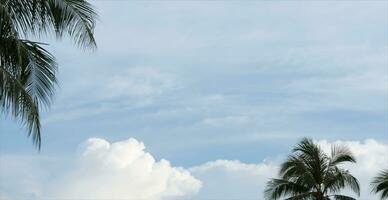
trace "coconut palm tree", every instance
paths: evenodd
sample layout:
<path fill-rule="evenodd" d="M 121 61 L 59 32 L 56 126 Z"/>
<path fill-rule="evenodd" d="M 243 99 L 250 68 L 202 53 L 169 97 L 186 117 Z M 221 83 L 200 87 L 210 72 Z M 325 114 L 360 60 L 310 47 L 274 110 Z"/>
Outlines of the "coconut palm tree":
<path fill-rule="evenodd" d="M 376 193 L 380 193 L 380 198 L 383 199 L 388 199 L 388 169 L 381 171 L 374 179 L 372 182 L 373 191 L 372 189 L 372 191 Z"/>
<path fill-rule="evenodd" d="M 331 155 L 326 155 L 319 146 L 310 139 L 304 138 L 294 148 L 291 154 L 287 159 L 280 167 L 280 178 L 276 179 L 271 179 L 267 184 L 265 191 L 265 198 L 269 200 L 275 200 L 283 198 L 290 200 L 328 200 L 332 199 L 337 200 L 353 200 L 354 198 L 344 195 L 339 194 L 340 191 L 345 188 L 349 188 L 359 196 L 360 192 L 360 187 L 357 179 L 347 170 L 341 168 L 341 164 L 348 162 L 355 163 L 356 161 L 354 157 L 348 149 L 344 146 L 333 145 L 331 151 Z"/>
<path fill-rule="evenodd" d="M 84 0 L 0 0 L 0 110 L 2 114 L 9 114 L 18 119 L 25 124 L 28 130 L 28 135 L 32 137 L 35 145 L 40 149 L 41 143 L 41 131 L 39 117 L 39 112 L 42 106 L 46 107 L 50 104 L 55 90 L 57 65 L 54 56 L 44 49 L 45 44 L 30 40 L 27 38 L 40 38 L 44 35 L 53 34 L 58 38 L 62 38 L 65 35 L 69 35 L 79 47 L 86 47 L 94 49 L 96 45 L 93 32 L 97 15 L 91 5 Z"/>

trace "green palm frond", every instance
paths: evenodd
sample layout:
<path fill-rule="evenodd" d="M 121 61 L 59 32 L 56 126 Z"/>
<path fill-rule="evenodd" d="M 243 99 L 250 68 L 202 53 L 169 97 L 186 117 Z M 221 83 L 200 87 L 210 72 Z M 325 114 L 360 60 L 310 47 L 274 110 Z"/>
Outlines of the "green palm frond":
<path fill-rule="evenodd" d="M 30 34 L 39 35 L 54 32 L 60 38 L 66 33 L 70 35 L 79 46 L 84 47 L 89 47 L 96 48 L 96 43 L 93 34 L 97 17 L 97 15 L 92 5 L 84 0 L 7 0 L 3 5 L 7 10 L 10 16 L 12 16 L 16 29 L 24 36 L 28 36 Z"/>
<path fill-rule="evenodd" d="M 292 155 L 290 156 L 289 156 L 287 160 L 283 163 L 282 164 L 280 168 L 280 175 L 283 179 L 287 180 L 298 181 L 303 181 L 304 186 L 305 185 L 312 186 L 316 185 L 316 182 L 312 173 L 310 172 L 312 171 L 310 167 L 306 165 L 306 163 L 302 158 Z"/>
<path fill-rule="evenodd" d="M 0 68 L 1 72 L 0 93 L 0 112 L 10 114 L 14 117 L 21 120 L 28 127 L 28 135 L 31 135 L 35 144 L 40 148 L 41 142 L 41 137 L 39 117 L 39 111 L 42 105 L 48 107 L 53 98 L 57 81 L 56 77 L 57 67 L 54 56 L 44 49 L 42 43 L 34 42 L 27 39 L 30 35 L 38 36 L 54 33 L 59 39 L 68 34 L 80 47 L 85 47 L 96 48 L 96 43 L 93 34 L 97 15 L 91 4 L 84 0 L 0 0 Z"/>
<path fill-rule="evenodd" d="M 380 198 L 383 199 L 388 199 L 388 169 L 381 171 L 374 179 L 371 184 L 373 188 L 372 187 L 372 191 L 376 193 L 380 193 Z"/>
<path fill-rule="evenodd" d="M 301 159 L 302 159 L 306 166 L 309 168 L 313 178 L 316 183 L 318 183 L 322 181 L 322 177 L 321 175 L 327 167 L 328 163 L 327 162 L 328 158 L 326 154 L 312 141 L 312 139 L 307 138 L 303 138 L 299 144 L 293 149 L 293 153 L 299 157 Z"/>
<path fill-rule="evenodd" d="M 296 195 L 300 195 L 305 193 L 308 192 L 308 188 L 304 187 L 304 186 L 294 182 L 285 180 L 283 179 L 271 179 L 267 184 L 267 186 L 264 193 L 265 195 L 265 199 L 271 200 L 275 200 L 286 196 L 292 195 L 292 196 Z"/>
<path fill-rule="evenodd" d="M 41 142 L 40 127 L 39 112 L 38 105 L 31 97 L 25 89 L 23 85 L 11 74 L 4 69 L 5 68 L 0 67 L 0 105 L 3 112 L 8 113 L 10 112 L 14 117 L 22 120 L 26 125 L 28 129 L 28 136 L 32 135 L 33 141 L 37 146 L 40 150 Z"/>
<path fill-rule="evenodd" d="M 350 162 L 355 163 L 356 161 L 355 157 L 353 155 L 349 149 L 345 146 L 335 145 L 333 145 L 331 149 L 331 156 L 330 165 L 336 165 L 340 164 L 344 162 Z"/>
<path fill-rule="evenodd" d="M 280 179 L 273 179 L 267 183 L 265 194 L 266 199 L 273 200 L 285 197 L 288 199 L 303 199 L 310 200 L 317 199 L 328 200 L 332 197 L 335 199 L 342 199 L 347 200 L 347 196 L 337 195 L 340 191 L 346 188 L 349 188 L 359 196 L 360 194 L 360 187 L 357 179 L 346 170 L 339 167 L 339 164 L 347 162 L 355 163 L 355 159 L 349 150 L 343 146 L 333 146 L 331 156 L 326 155 L 322 149 L 309 138 L 304 138 L 292 149 L 292 155 L 289 156 L 286 161 L 282 163 L 279 173 Z"/>
<path fill-rule="evenodd" d="M 13 117 L 22 119 L 25 123 L 28 129 L 28 135 L 32 135 L 34 143 L 40 148 L 41 144 L 40 126 L 39 119 L 39 108 L 41 104 L 47 106 L 49 105 L 54 93 L 56 82 L 55 76 L 57 65 L 52 55 L 41 47 L 38 43 L 26 40 L 21 40 L 13 37 L 3 38 L 0 38 L 0 61 L 1 65 L 0 68 L 2 73 L 1 92 L 0 100 L 2 101 L 1 107 L 4 113 L 12 113 Z"/>
<path fill-rule="evenodd" d="M 95 26 L 97 15 L 94 10 L 90 3 L 84 0 L 49 0 L 50 18 L 52 24 L 58 37 L 62 37 L 64 33 L 68 33 L 75 41 L 80 47 L 90 47 L 95 48 L 96 44 L 93 32 Z"/>

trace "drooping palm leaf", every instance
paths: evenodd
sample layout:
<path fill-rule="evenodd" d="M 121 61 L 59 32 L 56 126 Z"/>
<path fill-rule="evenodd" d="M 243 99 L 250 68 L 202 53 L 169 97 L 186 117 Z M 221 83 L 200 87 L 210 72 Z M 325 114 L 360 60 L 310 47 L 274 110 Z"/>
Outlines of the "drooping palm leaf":
<path fill-rule="evenodd" d="M 84 0 L 6 0 L 8 1 L 3 0 L 3 5 L 8 11 L 9 15 L 11 15 L 15 25 L 15 27 L 21 35 L 26 36 L 30 34 L 39 35 L 49 33 L 53 31 L 60 38 L 66 33 L 70 35 L 79 46 L 84 47 L 89 47 L 96 48 L 96 43 L 93 34 L 97 16 L 92 5 Z"/>
<path fill-rule="evenodd" d="M 53 95 L 56 82 L 55 71 L 56 73 L 56 63 L 54 60 L 53 56 L 46 51 L 37 43 L 25 40 L 20 40 L 13 38 L 0 38 L 0 44 L 5 44 L 0 47 L 0 60 L 1 65 L 0 67 L 2 74 L 0 94 L 0 99 L 2 102 L 1 107 L 5 114 L 11 112 L 15 118 L 20 118 L 25 121 L 29 131 L 29 135 L 32 135 L 34 143 L 40 148 L 41 142 L 39 116 L 39 105 L 49 105 L 51 99 Z"/>
<path fill-rule="evenodd" d="M 1 72 L 0 93 L 0 112 L 5 113 L 11 113 L 15 118 L 20 119 L 25 123 L 28 129 L 28 133 L 32 136 L 35 144 L 40 147 L 41 143 L 41 139 L 39 117 L 39 111 L 42 105 L 47 107 L 50 103 L 55 92 L 57 65 L 53 56 L 42 47 L 42 43 L 34 42 L 26 39 L 31 35 L 38 36 L 53 33 L 59 38 L 68 35 L 81 47 L 86 47 L 95 48 L 96 45 L 93 33 L 97 16 L 91 4 L 84 0 L 0 0 L 0 68 Z"/>
<path fill-rule="evenodd" d="M 343 195 L 333 195 L 334 200 L 357 200 L 355 198 Z"/>
<path fill-rule="evenodd" d="M 333 145 L 331 149 L 331 156 L 330 165 L 334 166 L 340 164 L 344 162 L 350 162 L 354 163 L 356 162 L 355 158 L 351 152 L 346 146 L 334 145 Z"/>
<path fill-rule="evenodd" d="M 97 16 L 92 6 L 87 1 L 81 0 L 49 0 L 50 15 L 50 21 L 55 29 L 57 36 L 62 37 L 66 31 L 75 41 L 80 47 L 90 47 L 95 48 L 96 44 L 93 33 Z"/>
<path fill-rule="evenodd" d="M 328 200 L 332 198 L 342 200 L 354 199 L 350 197 L 337 194 L 344 188 L 349 188 L 359 196 L 360 192 L 360 187 L 357 179 L 346 170 L 342 169 L 339 165 L 346 162 L 354 163 L 356 161 L 350 151 L 345 146 L 333 146 L 331 156 L 326 155 L 322 149 L 310 139 L 305 138 L 293 148 L 292 153 L 280 167 L 279 179 L 273 179 L 267 183 L 267 186 L 265 192 L 265 198 L 269 200 L 275 200 L 284 197 L 289 200 L 293 199 L 318 200 Z"/>
<path fill-rule="evenodd" d="M 372 191 L 376 193 L 380 193 L 380 198 L 383 199 L 388 199 L 388 169 L 381 171 L 374 179 L 372 182 L 372 187 L 373 187 Z"/>
<path fill-rule="evenodd" d="M 0 67 L 0 104 L 3 112 L 11 112 L 14 117 L 22 120 L 26 125 L 28 129 L 28 135 L 31 135 L 35 144 L 40 148 L 41 142 L 40 127 L 39 112 L 38 105 L 31 97 L 27 92 L 22 84 L 3 68 Z"/>
<path fill-rule="evenodd" d="M 282 196 L 293 195 L 291 196 L 299 195 L 303 194 L 309 191 L 308 188 L 304 187 L 304 186 L 291 181 L 289 181 L 282 179 L 273 179 L 268 182 L 267 187 L 265 191 L 265 195 L 266 199 L 271 199 L 275 200 L 281 198 Z"/>

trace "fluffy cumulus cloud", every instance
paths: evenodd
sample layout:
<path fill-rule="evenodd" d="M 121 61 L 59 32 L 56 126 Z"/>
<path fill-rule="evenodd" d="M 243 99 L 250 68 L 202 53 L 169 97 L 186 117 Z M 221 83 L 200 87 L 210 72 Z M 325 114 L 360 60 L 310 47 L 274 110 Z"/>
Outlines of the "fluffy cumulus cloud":
<path fill-rule="evenodd" d="M 1 160 L 0 180 L 8 180 L 0 182 L 0 199 L 39 199 L 46 198 L 53 199 L 57 198 L 72 199 L 144 199 L 148 200 L 173 199 L 262 199 L 266 183 L 269 179 L 277 176 L 278 166 L 283 159 L 272 158 L 256 163 L 246 163 L 236 160 L 216 160 L 188 168 L 174 167 L 166 160 L 156 160 L 150 153 L 146 152 L 144 144 L 132 138 L 127 140 L 111 143 L 101 138 L 90 138 L 82 145 L 77 159 L 51 158 L 38 159 L 34 158 L 9 156 L 2 155 Z M 354 154 L 358 163 L 344 166 L 360 180 L 362 190 L 360 199 L 376 199 L 376 196 L 370 193 L 370 180 L 382 169 L 388 167 L 388 144 L 371 139 L 361 141 L 333 141 L 321 140 L 317 141 L 323 150 L 329 152 L 332 144 L 347 145 Z M 57 166 L 67 162 L 69 166 L 65 171 Z M 286 153 L 280 157 L 286 157 Z M 69 165 L 68 161 L 74 163 Z"/>
<path fill-rule="evenodd" d="M 66 199 L 135 199 L 154 200 L 177 199 L 183 197 L 189 197 L 198 192 L 202 184 L 199 180 L 193 177 L 187 169 L 171 166 L 169 161 L 162 159 L 158 161 L 149 153 L 145 151 L 145 147 L 143 143 L 131 138 L 127 140 L 111 143 L 103 139 L 97 138 L 90 138 L 80 147 L 79 156 L 75 159 L 55 158 L 34 158 L 22 156 L 1 156 L 0 173 L 0 199 Z"/>
<path fill-rule="evenodd" d="M 83 146 L 79 160 L 76 169 L 67 174 L 64 178 L 58 181 L 55 188 L 49 196 L 71 199 L 167 199 L 180 197 L 190 195 L 196 193 L 201 186 L 201 182 L 195 178 L 186 169 L 174 167 L 166 160 L 156 161 L 152 155 L 144 151 L 145 147 L 144 144 L 132 138 L 127 140 L 114 143 L 110 143 L 104 139 L 94 138 L 90 138 Z"/>

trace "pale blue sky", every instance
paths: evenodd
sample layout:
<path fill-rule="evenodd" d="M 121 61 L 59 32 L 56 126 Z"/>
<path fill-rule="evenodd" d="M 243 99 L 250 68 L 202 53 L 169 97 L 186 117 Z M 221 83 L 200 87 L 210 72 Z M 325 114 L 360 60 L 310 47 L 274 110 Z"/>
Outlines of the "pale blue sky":
<path fill-rule="evenodd" d="M 387 5 L 385 1 L 367 2 L 358 1 L 330 2 L 321 1 L 313 2 L 245 2 L 241 1 L 223 2 L 184 2 L 94 1 L 101 18 L 96 33 L 99 48 L 96 53 L 83 52 L 71 46 L 67 40 L 52 43 L 50 47 L 59 61 L 60 87 L 51 109 L 43 113 L 43 143 L 42 154 L 66 154 L 73 151 L 79 143 L 92 136 L 106 138 L 113 141 L 133 137 L 140 139 L 157 155 L 180 165 L 189 165 L 217 158 L 238 159 L 249 162 L 284 153 L 300 137 L 307 136 L 319 139 L 357 139 L 374 138 L 387 141 Z M 1 120 L 2 152 L 36 153 L 23 131 L 15 122 Z"/>
<path fill-rule="evenodd" d="M 369 138 L 388 143 L 388 56 L 387 1 L 381 1 L 206 1 L 145 1 L 94 1 L 100 17 L 96 32 L 98 50 L 93 53 L 78 50 L 66 39 L 59 42 L 52 41 L 49 47 L 58 60 L 60 86 L 51 109 L 43 113 L 42 153 L 36 151 L 22 129 L 15 121 L 2 119 L 0 123 L 1 154 L 25 156 L 54 156 L 71 157 L 82 142 L 91 137 L 99 137 L 113 142 L 133 137 L 143 142 L 156 158 L 165 158 L 175 165 L 187 167 L 218 159 L 237 160 L 247 163 L 255 163 L 267 158 L 285 156 L 296 141 L 305 136 L 316 139 L 341 140 L 363 140 Z"/>

